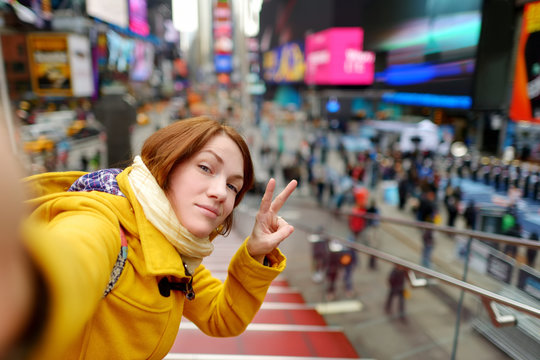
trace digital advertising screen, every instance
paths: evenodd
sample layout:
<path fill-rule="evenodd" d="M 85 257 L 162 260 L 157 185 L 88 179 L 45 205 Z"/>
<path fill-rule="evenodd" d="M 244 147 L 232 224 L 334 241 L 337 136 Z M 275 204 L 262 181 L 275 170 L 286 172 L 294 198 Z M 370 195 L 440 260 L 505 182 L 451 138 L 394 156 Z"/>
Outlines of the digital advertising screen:
<path fill-rule="evenodd" d="M 135 33 L 140 35 L 145 36 L 149 35 L 150 31 L 147 16 L 147 0 L 129 0 L 129 29 Z"/>
<path fill-rule="evenodd" d="M 522 24 L 517 52 L 511 103 L 510 108 L 510 118 L 516 121 L 526 121 L 540 123 L 540 1 L 526 4 L 524 8 Z"/>

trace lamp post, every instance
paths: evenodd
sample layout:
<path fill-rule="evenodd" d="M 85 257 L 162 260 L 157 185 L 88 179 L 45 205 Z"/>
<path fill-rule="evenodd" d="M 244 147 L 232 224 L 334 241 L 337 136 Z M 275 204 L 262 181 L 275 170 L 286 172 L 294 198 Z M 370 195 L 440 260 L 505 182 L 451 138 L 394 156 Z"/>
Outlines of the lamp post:
<path fill-rule="evenodd" d="M 453 360 L 455 360 L 459 336 L 460 323 L 461 313 L 462 310 L 465 292 L 462 289 L 460 296 L 457 307 L 456 314 L 456 321 L 453 344 L 451 358 Z M 452 144 L 450 148 L 450 154 L 456 158 L 460 158 L 466 155 L 468 151 L 467 146 L 463 142 L 457 141 Z M 462 281 L 466 282 L 468 273 L 470 252 L 472 240 L 472 237 L 469 236 L 467 240 L 465 251 L 464 270 L 463 269 Z"/>

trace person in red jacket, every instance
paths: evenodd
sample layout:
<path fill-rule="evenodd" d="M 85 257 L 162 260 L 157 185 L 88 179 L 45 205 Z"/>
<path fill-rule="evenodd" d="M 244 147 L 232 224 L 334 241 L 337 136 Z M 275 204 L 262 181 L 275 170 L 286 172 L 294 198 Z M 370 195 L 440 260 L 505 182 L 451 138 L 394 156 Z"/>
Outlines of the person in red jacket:
<path fill-rule="evenodd" d="M 351 212 L 348 219 L 350 234 L 349 240 L 355 242 L 361 241 L 361 242 L 365 243 L 364 239 L 362 239 L 364 230 L 366 226 L 366 220 L 363 216 L 366 212 L 365 205 L 363 201 L 356 203 Z M 346 257 L 343 257 L 348 260 L 343 263 L 344 273 L 343 278 L 345 286 L 346 297 L 353 297 L 355 293 L 353 283 L 353 273 L 359 262 L 358 254 L 353 248 L 345 248 Z"/>
<path fill-rule="evenodd" d="M 361 240 L 361 235 L 366 225 L 366 219 L 362 216 L 366 214 L 366 209 L 362 204 L 356 203 L 352 209 L 348 219 L 348 224 L 351 236 L 354 241 L 358 241 Z"/>

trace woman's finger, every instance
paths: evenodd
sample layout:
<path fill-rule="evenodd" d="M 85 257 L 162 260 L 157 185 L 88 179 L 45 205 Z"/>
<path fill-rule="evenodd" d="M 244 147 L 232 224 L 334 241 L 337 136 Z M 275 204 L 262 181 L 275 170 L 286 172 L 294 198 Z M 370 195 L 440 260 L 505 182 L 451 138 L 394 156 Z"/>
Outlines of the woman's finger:
<path fill-rule="evenodd" d="M 285 203 L 291 194 L 293 193 L 297 186 L 297 182 L 296 180 L 292 180 L 280 194 L 272 201 L 271 205 L 270 210 L 276 213 L 278 212 Z"/>
<path fill-rule="evenodd" d="M 294 227 L 281 218 L 278 221 L 278 227 L 276 231 L 272 234 L 272 238 L 273 237 L 275 242 L 277 243 L 276 246 L 288 237 L 294 232 Z"/>
<path fill-rule="evenodd" d="M 267 184 L 264 195 L 263 195 L 260 206 L 259 211 L 259 212 L 264 213 L 268 212 L 270 209 L 272 202 L 273 195 L 275 188 L 276 183 L 275 179 L 271 178 Z"/>

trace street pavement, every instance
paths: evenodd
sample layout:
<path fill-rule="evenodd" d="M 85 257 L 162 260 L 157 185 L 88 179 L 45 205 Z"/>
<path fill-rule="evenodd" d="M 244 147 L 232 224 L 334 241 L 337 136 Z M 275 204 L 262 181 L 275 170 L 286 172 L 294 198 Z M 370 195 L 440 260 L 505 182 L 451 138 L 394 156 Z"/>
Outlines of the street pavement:
<path fill-rule="evenodd" d="M 461 292 L 455 288 L 431 282 L 427 288 L 412 288 L 410 299 L 406 300 L 406 318 L 401 318 L 395 314 L 385 314 L 384 307 L 388 291 L 387 278 L 392 268 L 391 264 L 379 260 L 376 271 L 369 268 L 367 255 L 362 254 L 354 275 L 355 296 L 351 298 L 346 296 L 342 281 L 338 287 L 337 298 L 331 303 L 326 301 L 325 282 L 317 283 L 312 280 L 312 268 L 311 247 L 307 239 L 311 232 L 322 226 L 327 233 L 345 239 L 349 233 L 346 219 L 337 216 L 328 208 L 317 204 L 310 188 L 306 185 L 296 191 L 279 214 L 296 227 L 295 233 L 280 246 L 288 259 L 284 277 L 305 296 L 306 302 L 324 310 L 331 306 L 332 311 L 323 314 L 329 325 L 341 326 L 358 353 L 363 357 L 379 359 L 449 359 L 455 347 L 455 359 L 508 359 L 509 357 L 472 328 L 472 322 L 481 306 L 478 298 L 469 294 L 464 296 L 462 315 L 457 338 L 455 334 L 456 324 L 456 310 Z M 420 263 L 422 245 L 420 230 L 382 222 L 377 229 L 370 229 L 371 246 L 414 263 Z M 443 234 L 436 234 L 436 243 L 433 258 L 433 269 L 461 280 L 463 273 L 463 263 L 457 256 L 457 242 Z M 399 211 L 396 206 L 387 204 L 383 200 L 383 187 L 381 183 L 371 194 L 376 201 L 382 216 L 414 220 L 412 211 Z M 238 216 L 237 226 L 242 228 L 241 233 L 248 235 L 252 224 L 252 215 L 256 213 L 260 195 L 248 197 L 238 210 L 246 216 Z M 266 175 L 267 170 L 262 167 L 263 161 L 259 157 L 258 145 L 264 140 L 271 143 L 273 138 L 262 138 L 256 129 L 247 129 L 249 139 L 254 139 L 251 145 L 256 169 Z M 471 270 L 468 275 L 469 281 L 492 291 L 501 290 L 499 283 Z M 289 127 L 285 133 L 287 137 L 286 146 L 289 153 L 293 153 L 301 138 L 302 128 Z M 336 152 L 330 152 L 328 163 L 333 164 L 341 163 Z M 275 172 L 282 188 L 285 184 L 279 170 Z M 351 301 L 356 301 L 360 304 L 359 308 L 351 305 Z M 463 226 L 461 218 L 456 225 Z"/>
<path fill-rule="evenodd" d="M 428 287 L 412 289 L 410 299 L 406 300 L 406 318 L 401 318 L 396 314 L 385 314 L 384 307 L 388 289 L 387 281 L 392 265 L 382 261 L 377 262 L 377 270 L 368 268 L 368 257 L 362 254 L 354 275 L 355 296 L 351 298 L 346 296 L 341 280 L 338 286 L 337 297 L 333 302 L 335 310 L 342 304 L 343 311 L 336 310 L 332 313 L 323 313 L 328 325 L 341 326 L 358 353 L 363 357 L 378 359 L 449 359 L 454 345 L 456 322 L 456 306 L 460 291 L 444 285 L 432 284 Z M 345 221 L 333 215 L 327 209 L 319 207 L 313 199 L 298 192 L 292 196 L 280 213 L 285 219 L 297 227 L 296 232 L 280 246 L 288 258 L 284 277 L 302 293 L 307 303 L 320 308 L 320 304 L 328 304 L 325 295 L 326 282 L 317 283 L 312 280 L 312 264 L 310 244 L 307 239 L 310 228 L 314 230 L 322 225 L 328 233 L 343 238 L 347 236 L 347 226 Z M 507 359 L 508 357 L 473 329 L 470 322 L 479 303 L 475 296 L 465 295 L 465 306 L 459 332 L 456 359 Z M 416 263 L 420 261 L 420 231 L 382 223 L 374 235 L 378 240 L 378 249 Z M 454 253 L 454 247 L 450 240 L 438 239 L 433 258 L 436 269 L 461 278 L 458 266 L 446 267 Z M 259 196 L 249 196 L 239 210 L 237 226 L 241 228 L 240 233 L 248 235 L 253 222 L 251 215 L 256 213 Z M 385 216 L 398 216 L 391 206 L 387 206 L 380 202 L 381 214 Z M 359 301 L 360 308 L 349 312 L 351 301 Z"/>

